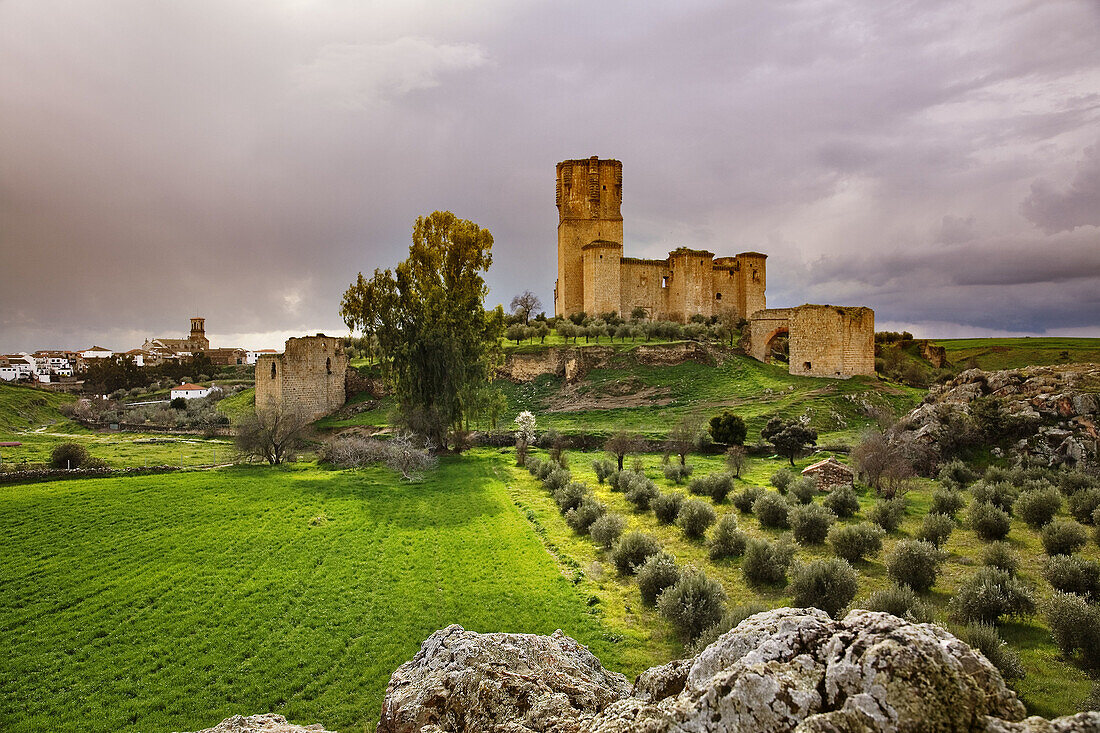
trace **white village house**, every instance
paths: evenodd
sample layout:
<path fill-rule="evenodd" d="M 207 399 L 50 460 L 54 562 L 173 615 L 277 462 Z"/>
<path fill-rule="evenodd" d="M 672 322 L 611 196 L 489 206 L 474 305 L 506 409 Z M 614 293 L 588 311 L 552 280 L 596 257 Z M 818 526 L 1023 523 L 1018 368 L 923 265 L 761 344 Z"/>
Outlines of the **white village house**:
<path fill-rule="evenodd" d="M 170 392 L 170 399 L 182 398 L 185 399 L 193 399 L 202 398 L 208 396 L 213 389 L 194 384 L 185 382 L 178 386 L 172 388 Z"/>

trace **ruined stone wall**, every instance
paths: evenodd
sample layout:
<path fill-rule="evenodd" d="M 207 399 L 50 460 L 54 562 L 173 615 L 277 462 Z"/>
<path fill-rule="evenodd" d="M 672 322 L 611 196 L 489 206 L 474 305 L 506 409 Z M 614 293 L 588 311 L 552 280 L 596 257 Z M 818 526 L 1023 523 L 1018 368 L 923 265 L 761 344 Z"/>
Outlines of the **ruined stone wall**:
<path fill-rule="evenodd" d="M 556 204 L 559 211 L 558 240 L 558 277 L 555 287 L 555 315 L 562 316 L 584 310 L 584 280 L 582 248 L 595 240 L 603 240 L 623 245 L 623 225 L 621 213 L 622 183 L 622 164 L 616 160 L 603 160 L 593 157 L 588 159 L 563 161 L 557 165 Z"/>
<path fill-rule="evenodd" d="M 786 308 L 784 309 L 768 309 L 758 311 L 751 316 L 749 327 L 749 355 L 758 360 L 768 362 L 768 345 L 772 338 L 781 333 L 786 333 L 790 326 L 790 319 L 794 309 Z"/>
<path fill-rule="evenodd" d="M 821 305 L 804 305 L 794 309 L 789 323 L 790 374 L 843 378 L 859 375 L 874 375 L 874 313 L 870 308 Z"/>
<path fill-rule="evenodd" d="M 713 308 L 714 313 L 721 316 L 728 314 L 738 317 L 747 317 L 741 310 L 740 303 L 744 301 L 741 295 L 741 287 L 740 266 L 736 257 L 721 257 L 714 260 L 712 279 L 714 293 Z"/>
<path fill-rule="evenodd" d="M 348 365 L 348 359 L 340 339 L 319 335 L 318 336 L 287 339 L 284 354 L 258 356 L 256 367 L 256 410 L 262 412 L 277 409 L 283 414 L 297 414 L 310 422 L 331 413 L 345 403 L 345 375 Z"/>
<path fill-rule="evenodd" d="M 595 241 L 582 248 L 583 272 L 584 311 L 592 316 L 613 311 L 619 312 L 621 304 L 621 289 L 620 285 L 622 245 L 617 243 L 602 241 Z"/>

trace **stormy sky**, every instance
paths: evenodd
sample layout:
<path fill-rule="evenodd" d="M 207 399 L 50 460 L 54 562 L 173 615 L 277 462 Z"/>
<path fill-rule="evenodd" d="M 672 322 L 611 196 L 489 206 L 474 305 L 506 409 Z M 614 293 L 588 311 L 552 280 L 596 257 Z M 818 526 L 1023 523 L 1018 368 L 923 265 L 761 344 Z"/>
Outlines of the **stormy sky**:
<path fill-rule="evenodd" d="M 550 312 L 556 265 L 554 166 L 559 160 L 597 155 L 623 160 L 626 253 L 654 258 L 681 244 L 727 254 L 754 249 L 768 254 L 768 301 L 773 307 L 816 302 L 872 306 L 879 328 L 906 328 L 926 337 L 1014 334 L 1100 336 L 1100 4 L 1093 0 L 658 2 L 350 0 L 327 2 L 1 0 L 0 5 L 0 351 L 55 347 L 133 348 L 148 336 L 182 336 L 192 315 L 203 315 L 214 346 L 279 347 L 287 335 L 347 332 L 338 315 L 340 295 L 358 272 L 391 266 L 406 255 L 414 218 L 444 208 L 489 228 L 495 238 L 489 305 L 532 289 Z"/>

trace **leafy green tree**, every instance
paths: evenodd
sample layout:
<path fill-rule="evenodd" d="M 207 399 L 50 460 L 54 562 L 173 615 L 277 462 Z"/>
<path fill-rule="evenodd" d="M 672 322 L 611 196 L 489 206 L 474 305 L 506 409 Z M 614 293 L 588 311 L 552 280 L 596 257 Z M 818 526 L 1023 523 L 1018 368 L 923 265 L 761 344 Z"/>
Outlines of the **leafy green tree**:
<path fill-rule="evenodd" d="M 761 432 L 763 439 L 774 446 L 778 454 L 789 458 L 790 465 L 794 466 L 794 457 L 800 453 L 806 446 L 816 444 L 817 436 L 817 431 L 805 426 L 797 420 L 785 421 L 779 418 L 772 418 Z"/>
<path fill-rule="evenodd" d="M 721 415 L 712 416 L 709 422 L 709 433 L 715 442 L 728 445 L 742 445 L 747 434 L 747 430 L 744 420 L 739 416 L 724 410 Z"/>
<path fill-rule="evenodd" d="M 381 323 L 383 303 L 392 295 L 393 282 L 390 272 L 375 269 L 373 277 L 367 281 L 360 272 L 356 281 L 345 292 L 342 300 L 340 314 L 345 323 L 351 331 L 358 329 L 363 333 L 365 350 L 368 363 L 373 361 L 373 346 L 376 340 L 376 335 Z"/>
<path fill-rule="evenodd" d="M 408 258 L 397 265 L 394 271 L 376 272 L 377 319 L 374 323 L 387 377 L 392 384 L 405 422 L 436 446 L 444 447 L 448 426 L 460 430 L 464 417 L 473 409 L 501 356 L 500 339 L 504 330 L 503 308 L 486 311 L 483 304 L 487 289 L 482 275 L 492 265 L 492 234 L 471 221 L 459 219 L 453 213 L 437 211 L 416 221 Z"/>

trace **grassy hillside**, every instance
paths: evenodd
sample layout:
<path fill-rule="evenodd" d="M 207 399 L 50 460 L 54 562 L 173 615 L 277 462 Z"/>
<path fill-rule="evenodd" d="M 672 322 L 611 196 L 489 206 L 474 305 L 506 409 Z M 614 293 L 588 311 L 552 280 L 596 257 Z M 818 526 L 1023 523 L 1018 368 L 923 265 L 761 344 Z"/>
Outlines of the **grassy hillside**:
<path fill-rule="evenodd" d="M 433 630 L 456 622 L 473 630 L 550 633 L 559 627 L 590 646 L 609 667 L 634 674 L 667 651 L 647 646 L 648 633 L 600 620 L 600 603 L 589 606 L 590 584 L 572 585 L 573 570 L 550 554 L 507 490 L 512 475 L 498 452 L 487 451 L 459 459 L 444 459 L 441 469 L 423 484 L 407 485 L 380 469 L 352 473 L 298 467 L 284 470 L 248 468 L 160 477 L 85 480 L 0 488 L 0 526 L 5 527 L 0 568 L 0 727 L 6 733 L 37 731 L 194 730 L 240 712 L 275 711 L 301 723 L 323 722 L 328 729 L 355 732 L 376 721 L 388 677 Z"/>
<path fill-rule="evenodd" d="M 1040 338 L 943 339 L 932 342 L 945 348 L 948 360 L 957 367 L 961 368 L 970 363 L 987 370 L 1013 369 L 1031 365 L 1053 365 L 1067 363 L 1100 363 L 1100 338 Z"/>
<path fill-rule="evenodd" d="M 9 432 L 61 422 L 66 419 L 57 411 L 61 406 L 76 400 L 74 396 L 0 382 L 0 432 Z"/>
<path fill-rule="evenodd" d="M 727 408 L 743 417 L 748 423 L 751 442 L 771 416 L 792 417 L 806 415 L 825 441 L 852 439 L 872 421 L 871 412 L 883 408 L 902 413 L 919 403 L 924 391 L 865 377 L 842 380 L 792 376 L 781 366 L 765 364 L 744 356 L 727 356 L 714 366 L 691 361 L 672 366 L 639 366 L 628 353 L 623 353 L 611 368 L 593 370 L 578 382 L 569 385 L 561 378 L 546 374 L 528 383 L 497 382 L 507 397 L 506 421 L 523 409 L 537 415 L 540 429 L 552 428 L 564 433 L 612 433 L 618 430 L 632 430 L 654 438 L 663 437 L 684 416 L 705 420 Z M 319 423 L 324 427 L 336 428 L 355 425 L 384 426 L 394 403 L 382 399 L 376 408 L 347 418 L 331 417 Z"/>

